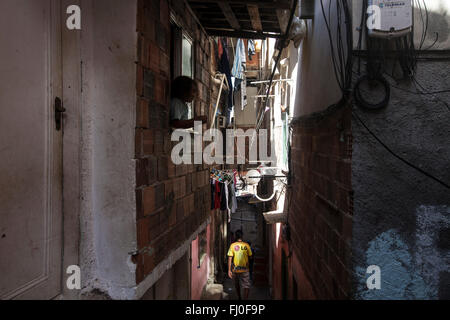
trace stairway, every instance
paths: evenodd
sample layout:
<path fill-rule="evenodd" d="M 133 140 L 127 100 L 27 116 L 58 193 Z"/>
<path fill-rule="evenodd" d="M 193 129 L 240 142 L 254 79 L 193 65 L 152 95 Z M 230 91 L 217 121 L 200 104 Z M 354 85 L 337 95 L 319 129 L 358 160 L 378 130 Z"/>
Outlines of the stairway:
<path fill-rule="evenodd" d="M 263 249 L 256 249 L 255 252 L 254 262 L 253 269 L 253 287 L 267 287 L 269 283 L 268 273 L 269 271 L 268 267 L 269 261 L 268 254 L 267 250 Z"/>

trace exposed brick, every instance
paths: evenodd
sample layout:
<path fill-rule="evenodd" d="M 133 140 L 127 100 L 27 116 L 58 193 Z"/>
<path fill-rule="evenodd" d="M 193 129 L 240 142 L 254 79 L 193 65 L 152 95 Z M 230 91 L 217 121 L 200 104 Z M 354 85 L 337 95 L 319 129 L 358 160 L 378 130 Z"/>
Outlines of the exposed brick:
<path fill-rule="evenodd" d="M 176 175 L 176 166 L 172 161 L 170 157 L 169 156 L 168 167 L 168 177 L 171 178 L 175 177 Z"/>
<path fill-rule="evenodd" d="M 156 33 L 155 24 L 155 20 L 151 17 L 155 15 L 151 13 L 153 12 L 149 8 L 145 8 L 144 11 L 143 24 L 143 28 L 141 31 L 145 37 L 149 39 L 150 40 L 155 40 L 156 36 L 155 31 Z"/>
<path fill-rule="evenodd" d="M 164 209 L 159 216 L 160 220 L 160 231 L 161 233 L 168 229 L 169 227 L 169 222 L 170 214 L 173 209 L 173 203 L 167 203 L 166 207 Z"/>
<path fill-rule="evenodd" d="M 162 78 L 156 78 L 155 81 L 155 99 L 158 103 L 163 104 L 165 104 L 167 99 L 166 84 L 166 80 Z"/>
<path fill-rule="evenodd" d="M 145 98 L 150 99 L 154 99 L 155 97 L 155 77 L 153 72 L 152 71 L 148 69 L 144 69 L 143 74 L 143 92 L 142 94 Z"/>
<path fill-rule="evenodd" d="M 168 179 L 168 164 L 170 160 L 165 156 L 161 156 L 159 157 L 158 158 L 158 179 L 159 181 L 163 181 Z"/>
<path fill-rule="evenodd" d="M 161 23 L 158 22 L 156 25 L 156 40 L 159 47 L 166 53 L 168 53 L 168 42 L 169 44 L 168 32 Z"/>
<path fill-rule="evenodd" d="M 155 262 L 155 258 L 154 254 L 144 253 L 143 256 L 144 271 L 145 275 L 146 276 L 152 272 L 156 265 Z"/>
<path fill-rule="evenodd" d="M 149 241 L 150 242 L 157 238 L 161 233 L 160 224 L 160 214 L 162 213 L 157 213 L 149 217 L 149 229 L 148 233 Z"/>
<path fill-rule="evenodd" d="M 182 198 L 181 200 L 176 201 L 176 218 L 177 222 L 182 221 L 184 218 L 185 207 L 185 203 Z"/>
<path fill-rule="evenodd" d="M 168 1 L 166 0 L 160 0 L 160 20 L 163 25 L 166 29 L 169 29 L 169 10 Z"/>
<path fill-rule="evenodd" d="M 136 183 L 137 187 L 148 185 L 148 159 L 138 159 L 136 162 Z"/>
<path fill-rule="evenodd" d="M 166 202 L 171 201 L 174 199 L 174 195 L 173 188 L 174 180 L 166 180 L 165 182 L 164 180 L 165 188 L 165 196 Z"/>
<path fill-rule="evenodd" d="M 173 227 L 177 222 L 177 204 L 173 202 L 169 209 L 167 213 L 168 213 L 168 225 L 169 227 Z"/>
<path fill-rule="evenodd" d="M 162 130 L 156 129 L 154 131 L 153 129 L 154 145 L 154 153 L 157 154 L 162 154 L 164 151 L 164 134 Z"/>
<path fill-rule="evenodd" d="M 138 189 L 135 191 L 136 199 L 136 213 L 137 219 L 144 217 L 143 208 L 143 191 L 142 189 Z"/>
<path fill-rule="evenodd" d="M 192 191 L 192 175 L 190 174 L 186 174 L 186 194 L 190 194 Z"/>
<path fill-rule="evenodd" d="M 155 145 L 154 136 L 154 131 L 152 130 L 142 130 L 142 154 L 145 155 L 150 155 L 154 153 L 154 143 Z"/>
<path fill-rule="evenodd" d="M 140 218 L 137 222 L 137 241 L 138 249 L 142 249 L 143 248 L 148 244 L 149 240 L 149 221 L 150 221 L 148 217 Z"/>
<path fill-rule="evenodd" d="M 153 186 L 143 189 L 142 194 L 143 213 L 145 216 L 151 214 L 155 211 L 156 207 L 155 202 L 155 188 Z"/>
<path fill-rule="evenodd" d="M 139 96 L 143 96 L 144 92 L 144 71 L 142 66 L 138 64 L 137 66 L 136 77 L 136 85 L 137 95 Z"/>
<path fill-rule="evenodd" d="M 169 78 L 170 72 L 170 59 L 168 55 L 166 54 L 161 50 L 160 53 L 160 72 L 165 78 Z"/>
<path fill-rule="evenodd" d="M 189 216 L 191 213 L 195 211 L 195 198 L 194 194 L 191 194 L 185 198 L 185 217 Z"/>
<path fill-rule="evenodd" d="M 180 164 L 182 165 L 177 165 L 175 169 L 176 169 L 176 176 L 180 176 L 184 175 L 183 176 L 187 174 L 187 166 L 184 164 Z"/>
<path fill-rule="evenodd" d="M 186 185 L 185 187 L 186 181 L 185 183 L 186 178 L 185 175 L 174 180 L 173 188 L 174 190 L 174 199 L 176 199 L 176 200 L 181 198 L 184 197 L 186 190 Z"/>
<path fill-rule="evenodd" d="M 320 299 L 338 299 L 348 296 L 350 288 L 346 267 L 351 267 L 350 251 L 348 245 L 351 241 L 352 218 L 351 161 L 348 157 L 349 144 L 341 141 L 341 132 L 351 131 L 349 117 L 351 117 L 351 109 L 347 108 L 325 116 L 320 120 L 309 119 L 304 122 L 295 123 L 292 145 L 292 156 L 293 188 L 294 192 L 290 212 L 291 236 L 295 243 L 294 250 L 296 255 L 302 258 L 302 265 L 313 287 L 317 288 L 316 296 Z"/>
<path fill-rule="evenodd" d="M 136 261 L 136 281 L 138 285 L 140 283 L 144 280 L 145 276 L 144 263 L 142 254 L 138 254 L 135 259 Z"/>
<path fill-rule="evenodd" d="M 165 185 L 164 183 L 160 183 L 156 185 L 155 186 L 155 209 L 158 210 L 162 208 L 164 206 L 165 202 Z"/>
<path fill-rule="evenodd" d="M 150 105 L 150 111 L 148 114 L 148 127 L 154 129 L 168 129 L 169 125 L 168 114 L 168 112 L 164 106 L 153 101 Z"/>
<path fill-rule="evenodd" d="M 153 42 L 149 42 L 151 43 L 148 43 L 148 51 L 147 64 L 150 69 L 156 73 L 159 73 L 160 65 L 160 50 L 157 44 Z"/>
<path fill-rule="evenodd" d="M 139 99 L 137 106 L 136 118 L 137 122 L 137 127 L 142 128 L 148 128 L 149 126 L 149 112 L 148 101 L 144 99 Z"/>
<path fill-rule="evenodd" d="M 136 118 L 136 201 L 138 221 L 142 221 L 139 226 L 142 230 L 144 223 L 148 224 L 147 233 L 138 231 L 140 245 L 146 249 L 145 253 L 136 257 L 137 265 L 136 278 L 141 281 L 165 258 L 194 231 L 209 213 L 210 190 L 204 184 L 209 182 L 207 166 L 199 165 L 187 165 L 175 166 L 170 157 L 173 144 L 170 140 L 169 122 L 170 64 L 170 25 L 169 12 L 173 12 L 185 31 L 192 35 L 196 44 L 197 77 L 201 83 L 200 95 L 196 107 L 197 116 L 207 113 L 210 97 L 209 55 L 205 54 L 204 46 L 209 52 L 209 43 L 206 36 L 199 28 L 182 1 L 150 0 L 138 0 L 137 29 L 138 33 L 137 50 L 136 91 L 137 95 Z M 196 193 L 191 192 L 195 187 Z"/>
<path fill-rule="evenodd" d="M 147 165 L 147 169 L 148 185 L 150 185 L 154 183 L 157 179 L 157 158 L 154 156 L 149 156 L 146 158 L 148 163 Z"/>

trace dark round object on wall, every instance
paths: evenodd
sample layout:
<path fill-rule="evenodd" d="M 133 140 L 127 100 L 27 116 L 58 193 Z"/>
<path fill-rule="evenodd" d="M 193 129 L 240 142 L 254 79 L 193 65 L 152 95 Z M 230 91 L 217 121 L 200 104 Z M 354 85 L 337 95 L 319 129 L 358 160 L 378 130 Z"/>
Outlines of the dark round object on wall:
<path fill-rule="evenodd" d="M 369 110 L 378 110 L 387 107 L 390 100 L 390 85 L 386 79 L 381 75 L 373 77 L 369 77 L 369 75 L 364 75 L 359 79 L 355 85 L 354 90 L 354 98 L 357 105 L 361 108 Z M 371 102 L 364 98 L 361 92 L 361 83 L 367 82 L 370 84 L 377 84 L 382 86 L 384 90 L 384 95 L 383 99 L 379 102 Z"/>

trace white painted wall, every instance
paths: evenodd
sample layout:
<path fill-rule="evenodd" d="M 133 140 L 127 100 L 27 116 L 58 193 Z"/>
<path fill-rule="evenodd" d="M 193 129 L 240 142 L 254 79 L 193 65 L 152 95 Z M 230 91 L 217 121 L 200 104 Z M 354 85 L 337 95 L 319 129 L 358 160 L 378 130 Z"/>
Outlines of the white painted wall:
<path fill-rule="evenodd" d="M 326 29 L 320 4 L 320 0 L 315 2 L 315 15 L 314 20 L 307 20 L 307 35 L 301 44 L 300 49 L 297 79 L 297 87 L 293 117 L 297 117 L 306 115 L 323 110 L 340 100 L 341 94 L 333 70 L 331 56 L 329 36 Z M 336 6 L 333 4 L 331 16 L 334 17 L 332 24 L 332 31 L 336 23 L 335 12 Z M 329 0 L 323 0 L 324 6 L 327 11 Z"/>
<path fill-rule="evenodd" d="M 135 277 L 135 265 L 131 263 L 130 253 L 136 250 L 136 228 L 134 140 L 135 133 L 136 77 L 136 52 L 137 38 L 136 27 L 137 1 L 107 0 L 82 0 L 82 7 L 82 124 L 81 221 L 81 236 L 80 251 L 84 292 L 96 287 L 116 299 L 126 299 L 134 297 Z"/>

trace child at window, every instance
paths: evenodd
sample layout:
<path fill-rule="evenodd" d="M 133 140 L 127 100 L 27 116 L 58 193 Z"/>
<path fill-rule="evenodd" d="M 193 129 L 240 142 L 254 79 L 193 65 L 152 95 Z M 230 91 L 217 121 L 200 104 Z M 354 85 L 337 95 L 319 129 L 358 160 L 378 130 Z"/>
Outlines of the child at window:
<path fill-rule="evenodd" d="M 199 116 L 189 119 L 189 108 L 187 104 L 192 102 L 198 94 L 198 90 L 196 82 L 192 79 L 188 77 L 182 76 L 175 79 L 172 84 L 171 91 L 170 114 L 170 124 L 172 128 L 186 129 L 194 127 L 194 121 L 201 121 L 203 124 L 207 122 L 207 116 Z"/>

